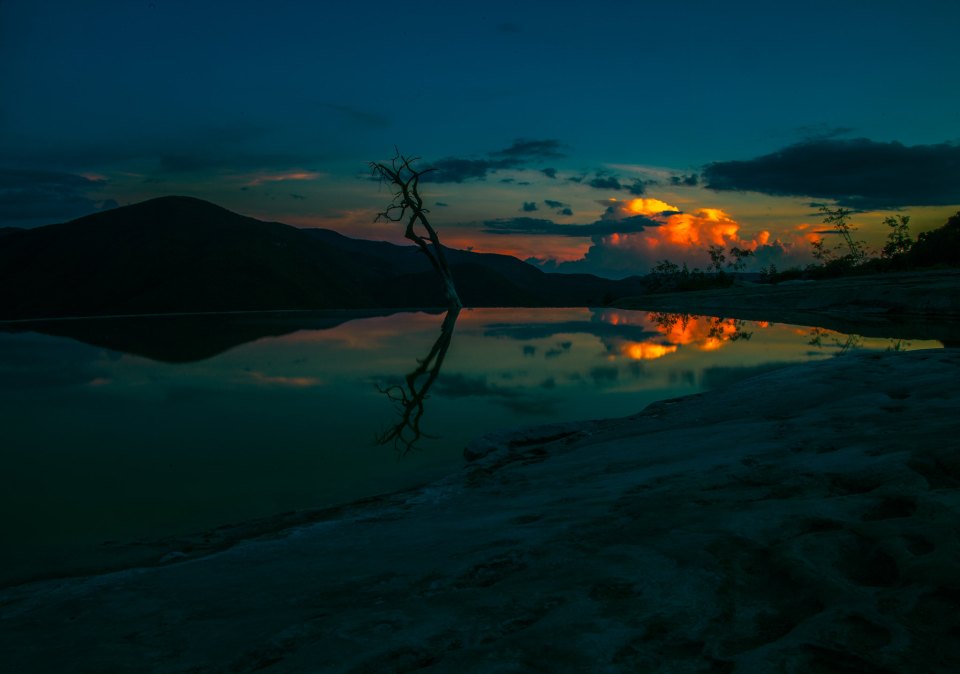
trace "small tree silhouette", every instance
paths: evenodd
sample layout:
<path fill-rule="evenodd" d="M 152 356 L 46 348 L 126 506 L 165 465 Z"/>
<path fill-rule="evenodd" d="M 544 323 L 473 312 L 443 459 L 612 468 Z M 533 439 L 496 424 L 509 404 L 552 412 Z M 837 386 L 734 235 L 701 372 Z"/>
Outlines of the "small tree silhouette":
<path fill-rule="evenodd" d="M 374 174 L 379 177 L 382 183 L 388 183 L 394 190 L 393 200 L 385 210 L 377 215 L 376 221 L 385 220 L 396 222 L 406 222 L 405 237 L 415 243 L 428 259 L 437 273 L 441 276 L 448 305 L 451 310 L 463 308 L 459 297 L 436 230 L 431 226 L 427 218 L 428 209 L 424 208 L 419 189 L 421 177 L 434 169 L 418 170 L 412 167 L 419 157 L 406 157 L 397 150 L 395 155 L 389 164 L 380 162 L 371 162 L 370 166 Z M 416 231 L 418 223 L 426 233 L 425 237 Z"/>
<path fill-rule="evenodd" d="M 882 222 L 892 230 L 888 233 L 887 241 L 882 250 L 881 255 L 885 258 L 892 258 L 909 252 L 913 245 L 913 241 L 909 231 L 909 226 L 910 216 L 900 215 L 888 217 Z"/>
<path fill-rule="evenodd" d="M 723 266 L 726 260 L 726 256 L 723 247 L 715 245 L 710 245 L 708 248 L 708 253 L 711 260 L 711 266 L 716 272 L 718 276 L 722 276 L 723 272 Z"/>
<path fill-rule="evenodd" d="M 753 256 L 754 252 L 749 249 L 744 249 L 737 247 L 733 247 L 730 249 L 730 253 L 732 260 L 726 264 L 735 272 L 742 272 L 746 267 L 746 259 Z"/>
<path fill-rule="evenodd" d="M 867 259 L 863 248 L 864 242 L 854 240 L 852 234 L 855 228 L 848 222 L 853 211 L 842 207 L 831 209 L 827 206 L 821 206 L 819 210 L 823 215 L 823 223 L 831 225 L 847 245 L 849 252 L 847 258 L 853 266 L 861 264 Z"/>

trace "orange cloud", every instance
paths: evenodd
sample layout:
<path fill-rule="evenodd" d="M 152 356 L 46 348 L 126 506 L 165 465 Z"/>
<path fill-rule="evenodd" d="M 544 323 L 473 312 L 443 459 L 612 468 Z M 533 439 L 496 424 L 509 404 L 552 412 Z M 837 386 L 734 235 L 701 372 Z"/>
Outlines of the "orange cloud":
<path fill-rule="evenodd" d="M 652 216 L 671 211 L 681 211 L 677 207 L 655 198 L 638 198 L 632 200 L 626 204 L 626 209 L 633 214 Z"/>
<path fill-rule="evenodd" d="M 256 186 L 271 182 L 294 181 L 310 181 L 322 177 L 323 174 L 312 171 L 296 171 L 292 172 L 279 174 L 264 174 L 255 176 L 245 183 L 248 186 Z"/>

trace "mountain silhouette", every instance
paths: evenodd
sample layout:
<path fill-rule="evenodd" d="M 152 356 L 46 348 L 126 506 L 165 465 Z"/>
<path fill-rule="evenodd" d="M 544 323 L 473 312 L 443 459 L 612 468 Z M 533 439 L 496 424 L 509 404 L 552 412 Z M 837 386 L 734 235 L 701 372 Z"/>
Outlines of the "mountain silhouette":
<path fill-rule="evenodd" d="M 427 260 L 414 247 L 352 239 L 330 230 L 304 229 L 243 216 L 200 199 L 172 195 L 93 214 L 69 222 L 30 229 L 5 229 L 0 237 L 0 319 L 199 312 L 330 309 L 364 309 L 445 306 L 442 288 Z M 643 291 L 639 278 L 614 281 L 589 275 L 547 274 L 511 256 L 446 250 L 463 302 L 468 306 L 580 306 L 598 304 Z"/>

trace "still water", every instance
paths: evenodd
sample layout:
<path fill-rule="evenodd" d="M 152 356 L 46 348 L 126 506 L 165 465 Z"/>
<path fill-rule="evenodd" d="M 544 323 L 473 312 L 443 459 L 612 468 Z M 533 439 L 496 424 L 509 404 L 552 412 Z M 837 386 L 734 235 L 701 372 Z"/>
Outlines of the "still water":
<path fill-rule="evenodd" d="M 0 332 L 0 456 L 4 462 L 0 490 L 0 585 L 28 578 L 112 565 L 119 550 L 150 549 L 150 541 L 292 510 L 321 507 L 422 484 L 462 466 L 462 449 L 470 439 L 486 432 L 525 425 L 633 414 L 655 400 L 702 391 L 786 364 L 828 358 L 853 350 L 938 347 L 940 342 L 864 338 L 808 327 L 607 309 L 480 309 L 462 311 L 443 340 L 443 314 L 402 313 L 385 316 L 327 314 L 189 318 L 150 318 L 59 323 L 41 331 Z M 399 427 L 402 412 L 420 423 L 421 438 L 410 425 Z M 395 429 L 406 442 L 377 442 Z M 401 404 L 425 393 L 422 410 Z M 410 389 L 403 378 L 422 365 Z"/>

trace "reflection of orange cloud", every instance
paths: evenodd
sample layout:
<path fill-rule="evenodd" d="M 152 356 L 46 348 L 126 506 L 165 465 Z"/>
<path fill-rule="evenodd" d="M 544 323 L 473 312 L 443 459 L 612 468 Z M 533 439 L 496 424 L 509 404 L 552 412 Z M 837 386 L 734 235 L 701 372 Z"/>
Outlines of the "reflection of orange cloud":
<path fill-rule="evenodd" d="M 627 356 L 637 359 L 656 358 L 676 351 L 679 346 L 691 346 L 699 350 L 708 351 L 717 350 L 728 342 L 741 338 L 745 333 L 740 331 L 742 325 L 734 319 L 725 319 L 702 316 L 675 314 L 645 313 L 611 309 L 601 311 L 597 318 L 611 325 L 637 325 L 659 332 L 668 344 L 649 342 L 627 344 L 620 350 Z M 655 356 L 660 349 L 665 350 Z"/>
<path fill-rule="evenodd" d="M 677 351 L 678 346 L 674 345 L 665 345 L 657 343 L 641 342 L 637 342 L 624 345 L 622 351 L 625 355 L 635 360 L 648 360 L 657 359 L 669 354 Z"/>
<path fill-rule="evenodd" d="M 711 351 L 721 348 L 725 343 L 734 339 L 740 334 L 738 326 L 734 319 L 718 319 L 696 316 L 677 317 L 671 320 L 657 320 L 651 313 L 650 318 L 656 329 L 663 334 L 671 344 L 690 345 L 700 350 Z"/>
<path fill-rule="evenodd" d="M 291 377 L 283 376 L 273 376 L 258 372 L 253 372 L 249 375 L 258 383 L 266 385 L 271 385 L 298 388 L 305 388 L 322 385 L 322 381 L 314 377 L 298 376 Z"/>

